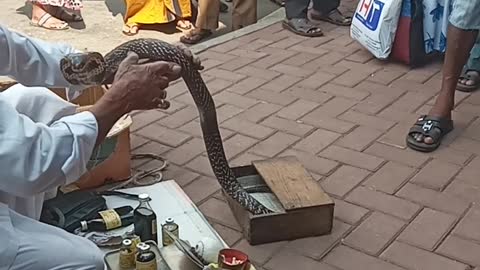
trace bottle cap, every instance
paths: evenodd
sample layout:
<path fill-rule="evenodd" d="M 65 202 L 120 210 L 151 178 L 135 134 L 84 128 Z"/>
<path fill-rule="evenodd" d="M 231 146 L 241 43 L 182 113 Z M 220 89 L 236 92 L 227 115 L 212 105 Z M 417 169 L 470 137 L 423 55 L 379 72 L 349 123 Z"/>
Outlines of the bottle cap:
<path fill-rule="evenodd" d="M 139 193 L 138 198 L 141 200 L 148 200 L 150 198 L 148 194 L 144 193 L 140 194 Z"/>
<path fill-rule="evenodd" d="M 146 251 L 150 250 L 150 245 L 143 243 L 143 245 L 137 245 L 137 248 L 141 251 Z"/>
<path fill-rule="evenodd" d="M 122 245 L 127 246 L 131 246 L 132 245 L 132 241 L 129 239 L 125 239 L 122 241 Z"/>
<path fill-rule="evenodd" d="M 174 223 L 174 219 L 170 217 L 166 218 L 166 223 Z"/>

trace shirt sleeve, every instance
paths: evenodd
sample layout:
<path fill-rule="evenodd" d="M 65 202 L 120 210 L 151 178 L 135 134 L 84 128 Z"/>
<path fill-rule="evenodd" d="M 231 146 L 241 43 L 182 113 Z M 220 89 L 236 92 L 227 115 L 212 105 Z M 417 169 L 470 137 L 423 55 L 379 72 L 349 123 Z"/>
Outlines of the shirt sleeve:
<path fill-rule="evenodd" d="M 88 111 L 64 117 L 49 125 L 34 122 L 27 116 L 19 113 L 0 95 L 0 190 L 21 197 L 31 196 L 58 186 L 75 182 L 86 170 L 86 166 L 95 145 L 98 129 L 96 118 Z"/>
<path fill-rule="evenodd" d="M 11 31 L 4 26 L 0 24 L 0 76 L 7 76 L 26 86 L 41 86 L 51 88 L 67 88 L 67 97 L 72 98 L 76 96 L 80 91 L 88 87 L 81 85 L 72 85 L 66 81 L 61 72 L 59 63 L 61 58 L 70 53 L 80 52 L 67 44 L 52 43 L 23 35 L 23 34 Z"/>

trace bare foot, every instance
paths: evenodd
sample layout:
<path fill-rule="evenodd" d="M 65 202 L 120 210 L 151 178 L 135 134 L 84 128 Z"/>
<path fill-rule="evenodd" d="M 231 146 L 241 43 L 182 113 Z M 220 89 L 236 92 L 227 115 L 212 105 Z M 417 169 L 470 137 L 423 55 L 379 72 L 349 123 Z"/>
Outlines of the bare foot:
<path fill-rule="evenodd" d="M 179 19 L 177 22 L 177 28 L 181 29 L 182 30 L 188 30 L 192 28 L 193 28 L 193 24 L 188 20 L 183 19 Z"/>
<path fill-rule="evenodd" d="M 68 29 L 68 24 L 64 21 L 58 19 L 54 17 L 44 10 L 42 6 L 34 4 L 32 10 L 32 19 L 31 21 L 33 25 L 41 27 L 52 30 L 61 30 Z"/>
<path fill-rule="evenodd" d="M 132 36 L 138 34 L 139 29 L 138 25 L 134 24 L 135 25 L 124 25 L 122 31 L 125 35 Z"/>
<path fill-rule="evenodd" d="M 453 107 L 453 104 L 451 104 L 450 100 L 440 94 L 437 99 L 435 104 L 433 108 L 429 111 L 428 116 L 431 116 L 441 118 L 447 120 L 451 120 L 451 111 Z M 422 139 L 425 144 L 432 144 L 436 141 L 432 138 L 418 133 L 413 135 L 413 136 L 417 142 L 422 142 Z"/>

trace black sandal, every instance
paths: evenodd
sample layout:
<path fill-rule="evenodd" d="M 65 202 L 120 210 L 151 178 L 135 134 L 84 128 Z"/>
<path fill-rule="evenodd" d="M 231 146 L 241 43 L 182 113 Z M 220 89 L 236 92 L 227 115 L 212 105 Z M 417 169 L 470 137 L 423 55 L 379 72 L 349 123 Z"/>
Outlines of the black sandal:
<path fill-rule="evenodd" d="M 453 130 L 453 121 L 449 119 L 438 117 L 422 115 L 413 126 L 409 131 L 406 141 L 407 145 L 414 150 L 422 152 L 431 152 L 435 150 L 439 147 L 444 136 Z M 426 136 L 432 138 L 433 142 L 432 144 L 428 144 L 424 142 Z M 423 135 L 421 140 L 415 139 L 415 134 L 419 134 Z"/>
<path fill-rule="evenodd" d="M 479 88 L 480 84 L 480 72 L 476 70 L 472 69 L 464 68 L 460 77 L 457 84 L 457 90 L 464 92 L 471 92 Z M 472 85 L 467 85 L 460 82 L 460 80 L 470 80 L 474 82 Z M 475 75 L 471 73 L 473 72 L 477 72 L 477 74 Z"/>
<path fill-rule="evenodd" d="M 321 29 L 310 22 L 308 19 L 304 18 L 295 18 L 293 19 L 288 19 L 284 20 L 282 24 L 283 28 L 284 28 L 294 33 L 302 36 L 311 37 L 319 37 L 324 35 Z"/>
<path fill-rule="evenodd" d="M 352 22 L 352 17 L 348 16 L 344 16 L 338 9 L 335 9 L 329 13 L 325 15 L 320 14 L 318 11 L 312 10 L 310 11 L 310 15 L 313 20 L 316 20 L 328 22 L 339 26 L 350 26 Z"/>

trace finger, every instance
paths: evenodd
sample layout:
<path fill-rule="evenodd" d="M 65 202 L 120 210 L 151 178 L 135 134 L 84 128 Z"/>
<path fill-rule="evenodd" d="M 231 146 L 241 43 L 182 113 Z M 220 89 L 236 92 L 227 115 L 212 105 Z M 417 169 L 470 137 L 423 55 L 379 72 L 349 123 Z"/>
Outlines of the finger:
<path fill-rule="evenodd" d="M 160 61 L 156 61 L 156 62 L 149 63 L 144 65 L 147 70 L 150 74 L 158 76 L 158 75 L 165 76 L 171 81 L 180 78 L 181 68 L 178 64 L 171 62 Z"/>

